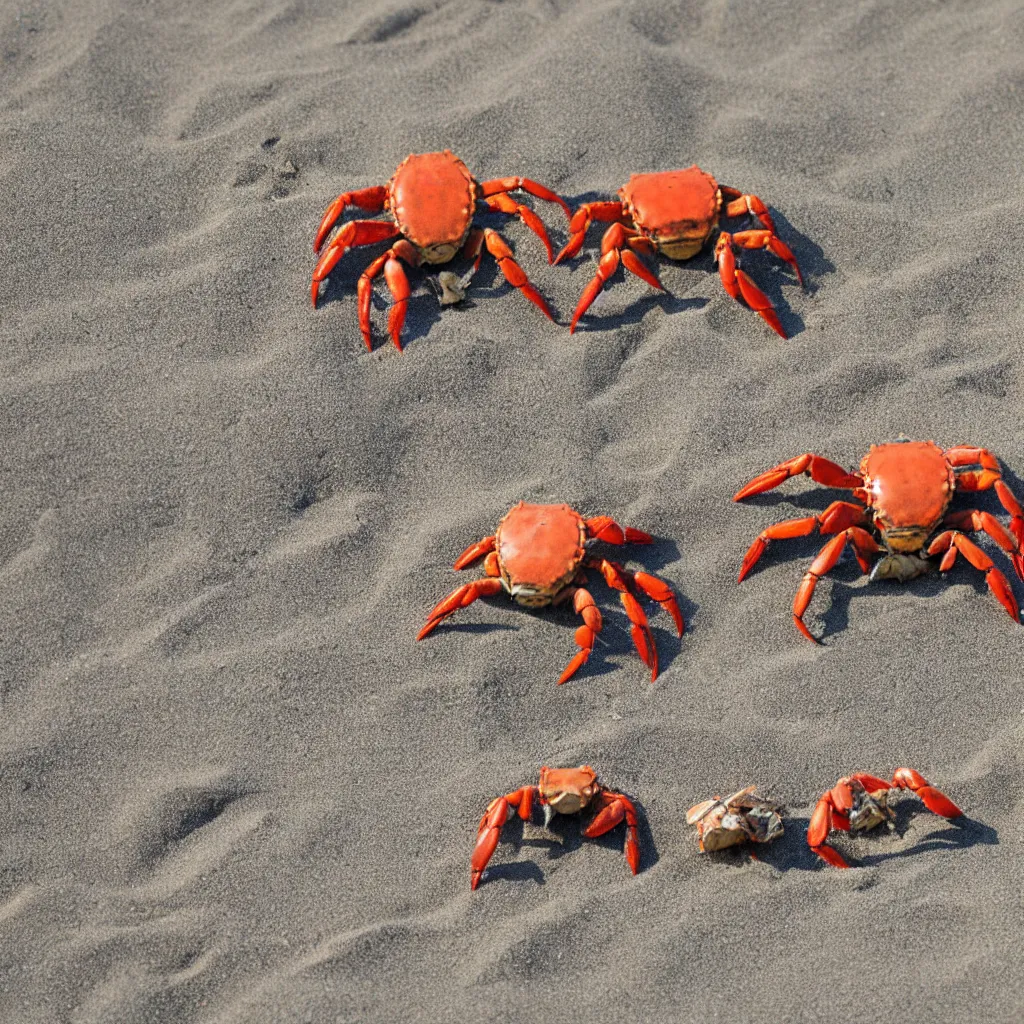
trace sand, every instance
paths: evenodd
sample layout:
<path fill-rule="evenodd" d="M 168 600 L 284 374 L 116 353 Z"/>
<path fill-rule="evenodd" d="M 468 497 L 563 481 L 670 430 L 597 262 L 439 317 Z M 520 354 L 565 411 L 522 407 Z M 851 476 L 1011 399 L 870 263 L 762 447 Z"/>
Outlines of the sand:
<path fill-rule="evenodd" d="M 776 544 L 742 587 L 735 579 L 746 546 L 770 522 L 818 512 L 845 494 L 799 479 L 740 505 L 729 497 L 758 471 L 809 450 L 854 469 L 871 443 L 906 437 L 989 447 L 1023 497 L 1020 165 L 1023 19 L 1017 3 L 674 2 L 149 3 L 25 1 L 0 14 L 0 337 L 3 341 L 0 576 L 0 1018 L 5 1024 L 215 1022 L 1019 1021 L 1024 993 L 1021 884 L 1024 636 L 968 565 L 901 585 L 869 584 L 848 556 L 818 589 L 807 618 L 822 647 L 797 635 L 789 606 L 820 538 Z M 805 292 L 771 255 L 744 257 L 792 336 L 785 342 L 723 291 L 708 252 L 684 264 L 655 260 L 668 294 L 621 275 L 571 338 L 565 325 L 595 266 L 600 228 L 570 265 L 549 267 L 537 238 L 513 219 L 491 216 L 561 323 L 548 323 L 486 259 L 463 306 L 443 309 L 417 271 L 402 355 L 387 340 L 384 284 L 374 306 L 372 355 L 357 332 L 355 280 L 383 245 L 348 253 L 311 310 L 312 239 L 324 208 L 340 191 L 384 183 L 408 152 L 455 150 L 479 178 L 528 175 L 577 203 L 610 196 L 633 173 L 699 164 L 724 183 L 761 195 L 807 274 Z M 473 575 L 450 565 L 518 500 L 564 502 L 655 534 L 655 545 L 605 551 L 672 582 L 689 624 L 682 641 L 649 604 L 663 671 L 654 686 L 635 654 L 615 594 L 591 580 L 607 624 L 589 664 L 565 687 L 554 682 L 575 650 L 572 609 L 527 611 L 500 597 L 475 604 L 420 644 L 413 640 L 431 605 Z M 574 819 L 509 825 L 483 885 L 471 893 L 468 866 L 478 820 L 490 798 L 535 781 L 541 765 L 588 764 L 640 806 L 641 873 L 629 875 L 619 831 L 585 842 Z M 805 827 L 818 795 L 847 771 L 889 772 L 913 765 L 966 809 L 958 825 L 899 801 L 897 832 L 836 840 L 856 869 L 831 870 L 806 849 Z M 788 807 L 785 837 L 757 854 L 701 855 L 684 814 L 691 803 L 753 783 Z M 567 227 L 557 207 L 533 201 L 559 247 Z M 991 491 L 976 504 L 1008 521 Z"/>

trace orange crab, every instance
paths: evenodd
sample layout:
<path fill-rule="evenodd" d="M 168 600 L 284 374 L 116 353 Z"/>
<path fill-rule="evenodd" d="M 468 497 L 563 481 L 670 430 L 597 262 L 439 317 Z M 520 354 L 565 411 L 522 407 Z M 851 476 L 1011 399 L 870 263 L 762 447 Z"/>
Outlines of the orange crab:
<path fill-rule="evenodd" d="M 635 806 L 627 796 L 605 787 L 598 782 L 596 773 L 589 765 L 576 768 L 554 769 L 543 766 L 540 772 L 539 785 L 524 787 L 492 801 L 488 806 L 479 825 L 477 842 L 471 860 L 471 889 L 476 890 L 486 867 L 498 844 L 501 829 L 508 819 L 510 806 L 516 808 L 521 819 L 529 820 L 535 798 L 545 808 L 545 826 L 549 823 L 552 813 L 576 814 L 593 804 L 597 814 L 581 834 L 588 838 L 600 837 L 625 820 L 626 832 L 624 851 L 629 867 L 634 875 L 638 873 L 640 852 L 637 836 L 637 819 Z"/>
<path fill-rule="evenodd" d="M 395 221 L 359 220 L 347 222 L 333 237 L 316 266 L 312 280 L 312 301 L 315 309 L 320 285 L 350 247 L 374 244 L 400 235 L 404 236 L 368 266 L 359 279 L 357 289 L 360 330 L 367 348 L 371 349 L 370 312 L 373 281 L 382 271 L 394 301 L 389 318 L 389 335 L 399 351 L 410 288 L 401 260 L 411 265 L 448 263 L 459 253 L 474 262 L 469 277 L 479 268 L 484 243 L 497 262 L 507 281 L 538 306 L 549 319 L 554 319 L 543 297 L 532 286 L 504 240 L 495 230 L 472 227 L 476 203 L 482 201 L 490 211 L 519 215 L 543 242 L 551 263 L 552 249 L 544 225 L 531 209 L 515 202 L 507 193 L 519 189 L 541 199 L 559 204 L 569 217 L 569 206 L 551 190 L 529 179 L 518 177 L 499 178 L 478 183 L 460 158 L 448 151 L 407 155 L 387 184 L 340 194 L 325 211 L 313 247 L 317 253 L 347 206 L 354 205 L 373 214 L 388 209 Z M 459 300 L 463 291 L 449 293 L 443 302 Z"/>
<path fill-rule="evenodd" d="M 630 588 L 634 585 L 659 604 L 673 617 L 679 637 L 684 633 L 683 619 L 671 586 L 658 578 L 643 572 L 632 573 L 619 564 L 587 553 L 588 542 L 597 540 L 616 545 L 627 543 L 650 544 L 651 536 L 639 530 L 621 526 L 607 515 L 585 519 L 568 505 L 539 505 L 520 502 L 503 517 L 496 532 L 466 549 L 453 565 L 458 571 L 485 555 L 484 570 L 486 577 L 458 588 L 431 611 L 427 622 L 418 635 L 418 641 L 429 635 L 444 619 L 481 597 L 494 596 L 504 588 L 514 600 L 525 606 L 538 607 L 573 599 L 575 610 L 584 620 L 574 636 L 580 649 L 559 678 L 559 684 L 566 682 L 588 659 L 602 625 L 602 617 L 590 593 L 583 587 L 585 566 L 599 570 L 608 585 L 619 592 L 620 599 L 631 622 L 631 633 L 637 652 L 656 680 L 658 669 L 657 653 L 646 615 Z"/>
<path fill-rule="evenodd" d="M 636 253 L 652 254 L 657 250 L 671 259 L 686 260 L 700 252 L 723 217 L 752 216 L 762 227 L 730 234 L 721 230 L 713 252 L 725 291 L 738 302 L 741 298 L 783 338 L 787 336 L 769 299 L 736 264 L 735 249 L 767 249 L 791 265 L 802 287 L 803 277 L 793 252 L 778 238 L 768 209 L 759 197 L 720 185 L 711 175 L 694 165 L 687 169 L 634 175 L 618 192 L 622 201 L 584 203 L 569 221 L 570 239 L 554 262 L 577 255 L 592 221 L 613 222 L 603 236 L 597 274 L 582 294 L 571 321 L 570 333 L 621 263 L 630 271 L 655 288 L 665 290 L 657 276 L 640 260 Z"/>
<path fill-rule="evenodd" d="M 1024 579 L 1024 514 L 1018 501 L 1002 478 L 997 458 L 984 448 L 962 445 L 944 450 L 931 441 L 901 441 L 871 446 L 856 475 L 817 454 L 805 453 L 759 475 L 734 495 L 734 502 L 771 489 L 800 472 L 828 487 L 853 489 L 853 495 L 869 507 L 836 500 L 820 515 L 787 520 L 765 529 L 747 550 L 738 579 L 742 582 L 763 554 L 769 541 L 810 535 L 817 527 L 822 535 L 837 534 L 821 550 L 804 577 L 793 604 L 794 623 L 803 635 L 817 643 L 802 620 L 819 579 L 835 566 L 849 540 L 861 569 L 873 579 L 911 579 L 931 567 L 921 551 L 936 528 L 943 528 L 927 548 L 927 555 L 944 554 L 938 569 L 949 571 L 960 552 L 974 567 L 984 572 L 990 589 L 1012 618 L 1019 621 L 1019 607 L 1006 577 L 964 531 L 983 531 L 1008 554 L 1019 578 Z M 946 513 L 956 491 L 973 492 L 994 488 L 1003 507 L 1011 518 L 1009 531 L 988 512 L 969 509 Z M 871 571 L 868 557 L 882 550 L 870 530 L 876 531 L 886 551 Z"/>
<path fill-rule="evenodd" d="M 785 832 L 780 814 L 781 805 L 760 797 L 753 785 L 737 791 L 723 800 L 718 796 L 691 807 L 687 814 L 687 823 L 697 827 L 700 852 L 714 852 L 743 842 L 768 843 Z"/>
<path fill-rule="evenodd" d="M 866 773 L 857 773 L 840 779 L 834 787 L 823 795 L 817 804 L 811 818 L 807 835 L 808 846 L 827 863 L 839 868 L 846 868 L 850 866 L 840 854 L 826 843 L 829 833 L 834 829 L 851 832 L 869 830 L 883 822 L 891 823 L 895 815 L 886 803 L 891 789 L 909 789 L 921 799 L 927 809 L 948 819 L 962 816 L 963 812 L 942 792 L 929 784 L 925 778 L 912 768 L 897 768 L 890 782 Z"/>

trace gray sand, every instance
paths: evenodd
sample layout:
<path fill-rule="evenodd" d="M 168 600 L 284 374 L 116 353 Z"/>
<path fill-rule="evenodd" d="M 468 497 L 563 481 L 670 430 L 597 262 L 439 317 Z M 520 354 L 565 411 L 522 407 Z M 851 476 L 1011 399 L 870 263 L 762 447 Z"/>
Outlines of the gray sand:
<path fill-rule="evenodd" d="M 728 499 L 755 473 L 810 449 L 853 469 L 870 444 L 905 436 L 990 447 L 1023 497 L 1021 286 L 1022 16 L 1018 3 L 469 2 L 48 4 L 29 0 L 0 14 L 0 338 L 3 342 L 0 577 L 0 1015 L 4 1024 L 183 1022 L 1019 1021 L 1024 989 L 1020 960 L 1024 637 L 968 565 L 904 585 L 869 584 L 848 556 L 819 588 L 806 619 L 825 644 L 815 649 L 793 629 L 789 605 L 820 538 L 778 543 L 742 587 L 735 580 L 745 547 L 770 522 L 820 511 L 841 494 L 800 479 L 741 505 Z M 549 268 L 538 240 L 511 218 L 501 230 L 562 323 L 547 323 L 486 259 L 462 308 L 443 309 L 416 272 L 402 356 L 387 341 L 383 282 L 377 288 L 372 356 L 357 332 L 355 279 L 383 245 L 348 253 L 311 311 L 312 238 L 323 209 L 340 191 L 384 183 L 406 154 L 451 147 L 480 178 L 524 174 L 578 202 L 608 196 L 634 172 L 699 164 L 723 182 L 761 195 L 808 276 L 803 293 L 780 260 L 754 253 L 744 263 L 779 308 L 788 342 L 725 294 L 707 252 L 684 265 L 657 260 L 667 296 L 621 274 L 572 338 L 565 326 L 595 264 L 601 228 L 571 265 Z M 672 582 L 691 626 L 682 641 L 650 604 L 663 673 L 651 686 L 612 591 L 591 581 L 607 623 L 590 664 L 561 689 L 554 682 L 575 650 L 571 608 L 530 612 L 501 597 L 476 604 L 419 645 L 413 638 L 433 603 L 473 575 L 450 565 L 518 500 L 564 501 L 656 534 L 657 544 L 613 553 Z M 588 763 L 641 806 L 642 873 L 630 876 L 620 834 L 581 842 L 576 821 L 508 827 L 483 886 L 471 894 L 468 867 L 478 819 L 490 798 L 535 780 L 540 766 Z M 899 833 L 836 840 L 858 868 L 829 870 L 807 850 L 803 834 L 817 795 L 849 770 L 888 774 L 901 763 L 916 767 L 968 812 L 959 827 L 899 802 Z M 790 809 L 784 838 L 758 855 L 701 856 L 684 814 L 691 803 L 754 782 Z M 560 210 L 534 201 L 558 248 L 567 238 Z M 1007 520 L 991 492 L 976 503 Z"/>

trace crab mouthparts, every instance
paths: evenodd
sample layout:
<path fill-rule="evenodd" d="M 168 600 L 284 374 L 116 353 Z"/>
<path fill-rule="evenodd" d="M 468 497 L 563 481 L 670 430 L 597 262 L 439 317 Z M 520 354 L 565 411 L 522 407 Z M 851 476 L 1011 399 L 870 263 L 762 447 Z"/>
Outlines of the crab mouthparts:
<path fill-rule="evenodd" d="M 510 594 L 517 603 L 526 606 L 543 606 L 551 603 L 551 598 L 549 594 L 537 588 L 521 584 L 515 584 L 510 589 Z"/>

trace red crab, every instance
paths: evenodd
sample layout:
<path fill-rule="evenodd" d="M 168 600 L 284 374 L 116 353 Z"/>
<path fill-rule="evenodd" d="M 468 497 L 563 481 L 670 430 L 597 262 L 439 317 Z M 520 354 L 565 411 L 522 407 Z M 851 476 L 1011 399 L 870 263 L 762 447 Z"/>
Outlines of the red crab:
<path fill-rule="evenodd" d="M 657 653 L 646 615 L 630 589 L 633 584 L 658 603 L 672 616 L 680 637 L 685 629 L 682 616 L 671 587 L 659 578 L 643 572 L 632 573 L 619 564 L 586 553 L 588 541 L 597 540 L 616 545 L 627 543 L 651 544 L 652 538 L 642 531 L 620 526 L 607 515 L 585 519 L 568 505 L 538 505 L 519 502 L 501 521 L 496 532 L 466 549 L 453 565 L 458 571 L 486 554 L 484 569 L 486 577 L 458 588 L 433 609 L 416 639 L 424 639 L 446 618 L 481 597 L 494 596 L 504 588 L 516 602 L 534 608 L 573 599 L 575 611 L 585 620 L 574 636 L 580 649 L 559 678 L 559 684 L 566 682 L 588 659 L 602 625 L 602 617 L 590 593 L 581 585 L 585 582 L 584 567 L 599 569 L 607 584 L 617 591 L 631 623 L 631 634 L 639 656 L 650 669 L 653 682 L 658 673 Z"/>
<path fill-rule="evenodd" d="M 684 170 L 636 174 L 619 190 L 620 202 L 598 202 L 583 204 L 570 219 L 570 240 L 553 262 L 576 255 L 582 247 L 587 229 L 593 221 L 613 222 L 603 236 L 597 274 L 584 291 L 574 313 L 570 333 L 621 262 L 630 271 L 655 288 L 665 290 L 658 278 L 635 253 L 653 254 L 656 250 L 673 259 L 685 260 L 699 253 L 723 217 L 752 216 L 762 225 L 761 229 L 719 234 L 713 251 L 723 285 L 731 298 L 742 299 L 783 338 L 787 336 L 768 298 L 745 272 L 737 267 L 734 249 L 768 249 L 792 266 L 802 286 L 802 275 L 793 252 L 777 237 L 772 219 L 761 198 L 718 184 L 711 175 L 694 165 Z"/>
<path fill-rule="evenodd" d="M 887 804 L 889 791 L 894 788 L 911 790 L 921 799 L 927 809 L 948 819 L 959 817 L 964 813 L 941 791 L 933 787 L 914 769 L 903 767 L 896 770 L 890 783 L 867 773 L 858 773 L 843 778 L 819 800 L 812 815 L 807 835 L 809 847 L 829 864 L 839 868 L 846 868 L 850 866 L 840 854 L 826 843 L 830 831 L 834 829 L 851 832 L 870 829 L 885 821 L 890 823 L 895 815 Z"/>
<path fill-rule="evenodd" d="M 802 620 L 819 579 L 836 565 L 848 540 L 861 567 L 872 578 L 911 579 L 931 567 L 921 551 L 936 528 L 943 529 L 927 546 L 927 556 L 944 553 L 939 568 L 943 573 L 952 567 L 959 553 L 985 574 L 988 587 L 1010 615 L 1019 622 L 1018 605 L 1007 579 L 987 555 L 963 531 L 983 531 L 1008 554 L 1019 578 L 1024 579 L 1024 516 L 1020 504 L 1002 479 L 998 460 L 987 449 L 960 445 L 944 451 L 933 442 L 900 441 L 871 446 L 857 474 L 847 473 L 842 467 L 813 453 L 805 453 L 759 475 L 733 496 L 735 501 L 769 490 L 791 477 L 804 472 L 816 482 L 829 487 L 853 489 L 853 495 L 869 507 L 836 500 L 820 515 L 788 520 L 766 528 L 748 549 L 738 578 L 742 583 L 772 540 L 810 535 L 817 528 L 821 534 L 837 534 L 820 551 L 804 577 L 793 604 L 794 623 L 803 635 L 817 643 Z M 972 492 L 994 488 L 1003 507 L 1011 516 L 1009 532 L 988 512 L 969 509 L 946 513 L 955 491 Z M 882 551 L 871 531 L 875 531 L 886 551 L 871 571 L 869 556 Z"/>
<path fill-rule="evenodd" d="M 553 813 L 576 814 L 592 804 L 598 813 L 581 833 L 588 838 L 600 837 L 625 820 L 626 832 L 624 852 L 631 871 L 635 876 L 639 867 L 639 851 L 636 810 L 629 797 L 600 785 L 593 769 L 585 765 L 578 768 L 556 769 L 541 767 L 539 785 L 524 787 L 491 801 L 480 822 L 477 841 L 471 861 L 471 887 L 474 891 L 479 884 L 485 869 L 498 844 L 501 829 L 508 819 L 510 807 L 517 808 L 520 818 L 525 821 L 530 818 L 534 799 L 538 799 L 545 810 L 545 825 Z"/>
<path fill-rule="evenodd" d="M 373 281 L 382 270 L 394 301 L 389 318 L 389 334 L 399 351 L 410 288 L 401 260 L 411 265 L 448 263 L 459 253 L 474 261 L 471 273 L 478 269 L 484 243 L 509 283 L 523 292 L 550 319 L 554 319 L 543 297 L 532 286 L 504 240 L 495 230 L 472 227 L 476 202 L 481 201 L 492 211 L 519 215 L 544 243 L 551 263 L 552 250 L 544 225 L 532 210 L 515 202 L 507 193 L 519 189 L 541 199 L 559 204 L 569 217 L 568 204 L 547 188 L 527 178 L 509 177 L 477 182 L 461 159 L 448 151 L 408 155 L 387 184 L 341 194 L 330 204 L 321 221 L 313 247 L 317 253 L 346 207 L 353 204 L 373 214 L 388 209 L 395 221 L 357 220 L 346 223 L 334 236 L 315 267 L 312 282 L 312 301 L 315 309 L 320 285 L 350 247 L 373 244 L 400 235 L 404 236 L 368 266 L 359 279 L 357 288 L 360 329 L 367 348 L 371 349 L 370 310 Z M 463 297 L 460 291 L 452 299 Z"/>

